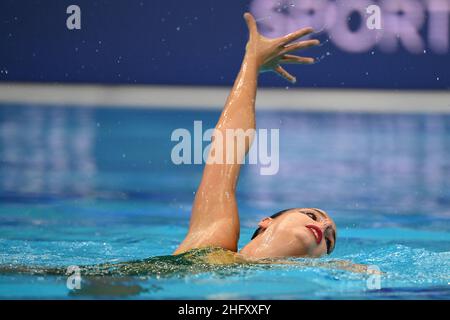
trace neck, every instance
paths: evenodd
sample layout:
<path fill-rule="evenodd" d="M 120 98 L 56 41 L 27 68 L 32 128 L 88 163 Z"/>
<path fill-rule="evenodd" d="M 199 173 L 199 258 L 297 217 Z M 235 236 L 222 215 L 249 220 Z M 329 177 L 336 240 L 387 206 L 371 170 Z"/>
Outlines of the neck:
<path fill-rule="evenodd" d="M 263 238 L 264 235 L 259 236 L 261 237 L 257 237 L 252 240 L 242 248 L 239 252 L 242 255 L 246 257 L 253 258 L 263 258 L 267 257 L 264 253 L 262 249 L 266 248 L 267 247 L 264 243 Z"/>

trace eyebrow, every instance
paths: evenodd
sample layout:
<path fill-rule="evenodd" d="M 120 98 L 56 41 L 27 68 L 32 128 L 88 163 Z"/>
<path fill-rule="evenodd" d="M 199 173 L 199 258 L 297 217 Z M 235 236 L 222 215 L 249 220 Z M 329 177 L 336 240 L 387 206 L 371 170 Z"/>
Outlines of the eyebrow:
<path fill-rule="evenodd" d="M 312 210 L 313 210 L 321 215 L 323 218 L 328 219 L 328 217 L 320 210 L 316 208 L 312 208 Z"/>

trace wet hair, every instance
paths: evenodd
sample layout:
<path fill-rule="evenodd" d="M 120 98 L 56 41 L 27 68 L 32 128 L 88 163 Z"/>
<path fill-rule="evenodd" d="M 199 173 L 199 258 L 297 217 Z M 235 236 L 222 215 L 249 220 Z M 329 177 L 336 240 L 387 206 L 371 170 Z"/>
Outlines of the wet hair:
<path fill-rule="evenodd" d="M 269 217 L 273 219 L 274 219 L 279 216 L 288 211 L 293 210 L 291 209 L 286 209 L 281 211 L 280 211 L 276 213 L 271 216 Z M 251 239 L 252 240 L 262 232 L 262 228 L 260 227 L 258 227 L 252 236 Z"/>

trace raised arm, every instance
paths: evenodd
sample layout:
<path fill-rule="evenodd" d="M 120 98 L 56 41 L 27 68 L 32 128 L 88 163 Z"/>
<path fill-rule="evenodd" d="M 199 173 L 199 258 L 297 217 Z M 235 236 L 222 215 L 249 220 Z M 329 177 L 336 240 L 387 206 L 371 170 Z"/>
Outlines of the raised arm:
<path fill-rule="evenodd" d="M 312 58 L 301 57 L 288 54 L 293 51 L 319 44 L 318 40 L 310 40 L 292 43 L 295 40 L 312 32 L 312 28 L 305 28 L 280 38 L 270 39 L 264 37 L 258 33 L 256 22 L 251 14 L 246 13 L 244 17 L 249 30 L 249 40 L 246 47 L 246 52 L 238 75 L 215 129 L 208 159 L 204 169 L 203 175 L 194 200 L 188 234 L 174 254 L 178 254 L 194 248 L 209 246 L 215 246 L 236 251 L 240 229 L 238 211 L 235 193 L 241 165 L 251 145 L 255 128 L 255 103 L 258 75 L 260 71 L 273 71 L 291 82 L 295 82 L 295 78 L 281 67 L 281 63 L 290 63 L 305 64 L 315 62 Z M 246 132 L 244 144 L 239 148 L 238 136 L 228 134 L 239 131 Z"/>

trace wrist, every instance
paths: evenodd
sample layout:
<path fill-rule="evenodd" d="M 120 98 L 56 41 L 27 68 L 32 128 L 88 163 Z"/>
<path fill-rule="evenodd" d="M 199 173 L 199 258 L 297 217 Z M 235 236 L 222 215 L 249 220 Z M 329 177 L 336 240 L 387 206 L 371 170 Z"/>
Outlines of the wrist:
<path fill-rule="evenodd" d="M 249 66 L 255 68 L 259 72 L 263 64 L 261 60 L 255 53 L 248 50 L 246 50 L 246 52 L 244 56 L 243 63 L 244 63 Z"/>

